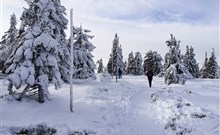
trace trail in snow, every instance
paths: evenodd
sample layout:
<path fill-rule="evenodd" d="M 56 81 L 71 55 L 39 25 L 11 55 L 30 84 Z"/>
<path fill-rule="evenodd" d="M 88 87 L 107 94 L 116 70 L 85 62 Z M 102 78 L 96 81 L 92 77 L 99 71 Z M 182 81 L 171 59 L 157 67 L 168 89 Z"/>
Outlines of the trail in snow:
<path fill-rule="evenodd" d="M 142 77 L 138 79 L 137 78 L 137 77 L 133 78 L 125 76 L 125 77 L 117 82 L 119 83 L 114 85 L 120 85 L 116 88 L 122 92 L 120 95 L 121 97 L 117 102 L 115 106 L 111 110 L 114 112 L 110 115 L 115 118 L 111 120 L 115 120 L 113 121 L 110 126 L 114 128 L 114 131 L 118 130 L 118 132 L 113 134 L 120 134 L 129 135 L 133 134 L 135 135 L 150 134 L 154 133 L 155 135 L 159 135 L 163 134 L 163 129 L 159 130 L 158 129 L 160 128 L 155 121 L 155 120 L 152 114 L 152 109 L 151 105 L 150 96 L 155 89 L 158 89 L 158 87 L 150 88 L 148 86 L 146 78 Z"/>

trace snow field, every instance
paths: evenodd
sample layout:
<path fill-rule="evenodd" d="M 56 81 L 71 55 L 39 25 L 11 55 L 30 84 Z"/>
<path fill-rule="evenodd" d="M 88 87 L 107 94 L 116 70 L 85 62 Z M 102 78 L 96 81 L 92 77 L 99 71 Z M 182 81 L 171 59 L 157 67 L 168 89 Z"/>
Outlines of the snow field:
<path fill-rule="evenodd" d="M 147 134 L 158 135 L 188 134 L 197 135 L 219 135 L 219 81 L 215 80 L 193 80 L 189 81 L 184 85 L 174 84 L 168 86 L 164 84 L 163 78 L 154 77 L 153 83 L 153 87 L 149 88 L 146 76 L 123 76 L 123 80 L 121 78 L 117 84 L 113 78 L 110 82 L 105 81 L 75 80 L 73 87 L 74 111 L 72 114 L 69 110 L 69 84 L 64 84 L 61 89 L 55 90 L 54 86 L 49 86 L 50 96 L 50 100 L 42 104 L 30 98 L 25 98 L 20 102 L 12 100 L 8 97 L 1 98 L 2 106 L 2 110 L 1 110 L 3 126 L 1 130 L 4 134 L 10 134 L 11 129 L 21 127 L 32 127 L 35 125 L 42 124 L 57 129 L 57 134 L 68 134 L 80 131 L 93 135 L 143 135 Z M 2 81 L 2 94 L 7 93 L 7 81 Z"/>

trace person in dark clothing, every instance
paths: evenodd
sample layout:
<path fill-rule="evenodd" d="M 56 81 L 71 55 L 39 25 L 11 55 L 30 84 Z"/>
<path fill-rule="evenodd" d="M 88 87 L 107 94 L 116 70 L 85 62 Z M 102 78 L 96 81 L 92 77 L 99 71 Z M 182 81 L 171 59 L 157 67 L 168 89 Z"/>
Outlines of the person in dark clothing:
<path fill-rule="evenodd" d="M 148 68 L 146 71 L 146 74 L 148 78 L 149 83 L 149 87 L 153 86 L 152 85 L 153 76 L 153 72 L 152 68 Z"/>
<path fill-rule="evenodd" d="M 122 71 L 119 67 L 118 71 L 118 75 L 119 79 L 122 79 Z"/>

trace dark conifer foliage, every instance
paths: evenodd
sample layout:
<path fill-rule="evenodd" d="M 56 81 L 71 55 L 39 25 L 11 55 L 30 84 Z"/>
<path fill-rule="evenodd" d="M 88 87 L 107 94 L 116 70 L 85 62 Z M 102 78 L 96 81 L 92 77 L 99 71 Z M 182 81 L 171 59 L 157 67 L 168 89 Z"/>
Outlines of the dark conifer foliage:
<path fill-rule="evenodd" d="M 207 53 L 206 51 L 205 59 L 202 69 L 200 71 L 200 75 L 201 73 L 200 77 L 203 78 L 217 79 L 220 78 L 219 75 L 219 69 L 216 59 L 215 53 L 214 50 L 215 52 L 214 48 L 209 59 L 207 57 Z"/>
<path fill-rule="evenodd" d="M 199 76 L 200 76 L 198 63 L 196 61 L 194 51 L 194 49 L 191 45 L 190 48 L 187 46 L 186 47 L 186 52 L 184 56 L 183 55 L 183 60 L 184 66 L 188 68 L 189 72 L 191 73 L 194 78 L 199 78 Z"/>
<path fill-rule="evenodd" d="M 103 65 L 102 59 L 101 59 L 97 61 L 98 65 L 98 69 L 97 72 L 99 73 L 103 73 L 104 68 Z"/>
<path fill-rule="evenodd" d="M 162 73 L 163 68 L 162 63 L 161 63 L 163 59 L 162 58 L 160 54 L 159 54 L 155 51 L 150 50 L 150 51 L 147 52 L 144 58 L 144 63 L 143 67 L 145 72 L 149 66 L 150 68 L 151 66 L 154 75 L 158 75 L 161 71 Z"/>
<path fill-rule="evenodd" d="M 126 70 L 126 74 L 131 74 L 134 72 L 132 71 L 134 64 L 134 57 L 133 52 L 130 52 L 128 56 L 128 61 Z"/>
<path fill-rule="evenodd" d="M 113 44 L 112 53 L 110 54 L 110 58 L 107 65 L 107 69 L 110 74 L 116 74 L 116 72 L 118 69 L 119 68 L 123 70 L 125 67 L 125 65 L 123 61 L 122 49 L 121 44 L 119 47 L 119 38 L 117 34 L 115 34 L 115 39 L 114 37 Z"/>

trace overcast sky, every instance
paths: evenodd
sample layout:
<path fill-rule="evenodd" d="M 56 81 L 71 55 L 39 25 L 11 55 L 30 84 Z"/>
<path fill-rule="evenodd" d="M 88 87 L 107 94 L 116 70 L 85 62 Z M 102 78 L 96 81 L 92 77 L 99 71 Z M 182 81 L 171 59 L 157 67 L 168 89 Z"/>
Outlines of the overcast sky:
<path fill-rule="evenodd" d="M 164 42 L 170 38 L 170 33 L 174 34 L 177 40 L 181 40 L 181 49 L 182 53 L 185 53 L 186 45 L 193 46 L 195 51 L 197 61 L 201 63 L 204 61 L 204 57 L 206 50 L 208 53 L 208 58 L 212 52 L 212 48 L 215 48 L 215 52 L 219 64 L 219 0 L 61 0 L 61 4 L 65 6 L 67 10 L 67 17 L 69 20 L 69 14 L 70 8 L 74 8 L 74 25 L 79 26 L 81 23 L 83 27 L 92 30 L 91 34 L 95 36 L 91 41 L 96 47 L 93 53 L 95 57 L 95 61 L 100 58 L 104 58 L 104 64 L 107 64 L 111 50 L 115 33 L 118 33 L 123 50 L 124 60 L 127 60 L 128 53 L 132 51 L 135 52 L 139 50 L 144 58 L 146 52 L 150 50 L 156 51 L 164 57 L 165 53 L 169 50 Z M 28 7 L 24 0 L 1 0 L 1 36 L 9 27 L 9 20 L 12 13 L 16 14 L 19 23 L 20 22 L 19 18 L 23 10 L 23 7 Z M 67 30 L 67 34 L 69 35 L 69 31 Z"/>

